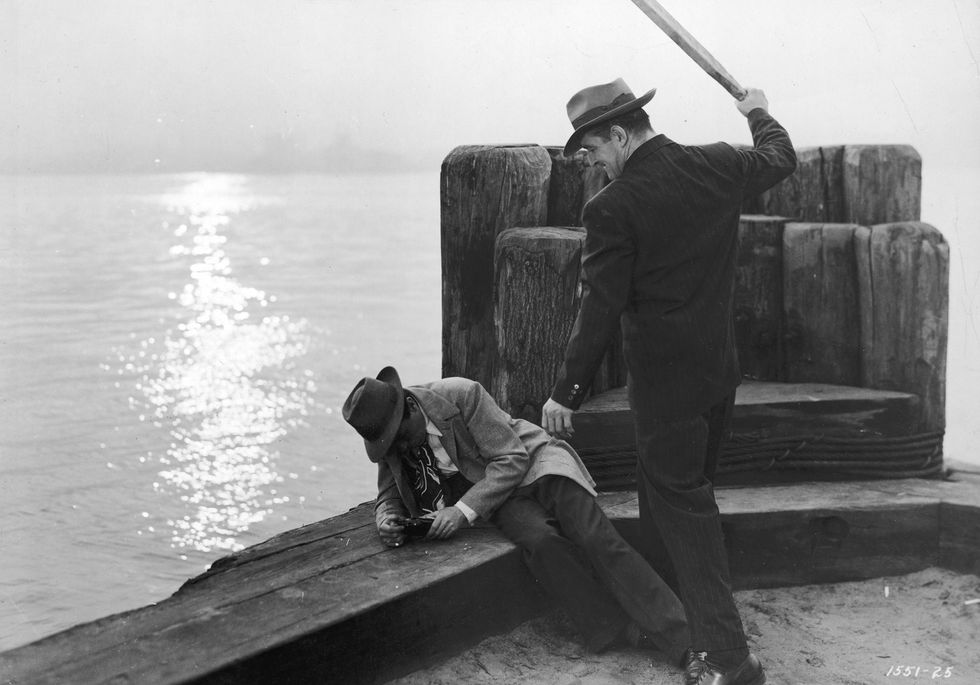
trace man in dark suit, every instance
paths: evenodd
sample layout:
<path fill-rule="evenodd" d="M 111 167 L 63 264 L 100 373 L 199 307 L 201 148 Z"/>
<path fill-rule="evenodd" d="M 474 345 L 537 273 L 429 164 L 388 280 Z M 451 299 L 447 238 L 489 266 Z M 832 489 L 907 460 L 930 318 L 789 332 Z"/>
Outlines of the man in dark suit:
<path fill-rule="evenodd" d="M 404 388 L 395 369 L 386 366 L 376 377 L 359 380 L 343 406 L 343 416 L 364 439 L 368 457 L 378 464 L 377 528 L 382 539 L 390 547 L 400 547 L 406 539 L 404 525 L 408 516 L 432 518 L 428 539 L 445 539 L 480 517 L 493 523 L 520 548 L 532 573 L 572 620 L 592 650 L 600 651 L 621 640 L 632 645 L 656 647 L 674 663 L 681 663 L 689 639 L 683 605 L 650 565 L 620 536 L 595 500 L 594 482 L 571 446 L 546 434 L 539 426 L 507 415 L 478 382 L 456 377 Z"/>
<path fill-rule="evenodd" d="M 750 89 L 736 107 L 747 117 L 755 146 L 744 151 L 723 143 L 697 147 L 681 145 L 655 133 L 642 107 L 655 95 L 655 89 L 637 98 L 621 79 L 579 91 L 566 106 L 574 131 L 564 150 L 567 156 L 584 147 L 589 163 L 604 168 L 611 182 L 584 207 L 583 298 L 556 383 L 542 413 L 542 424 L 551 435 L 570 435 L 573 412 L 581 403 L 616 326 L 621 325 L 630 401 L 636 424 L 641 529 L 648 557 L 680 594 L 687 611 L 693 641 L 687 683 L 756 684 L 766 681 L 761 664 L 748 652 L 743 626 L 731 594 L 728 564 L 712 482 L 721 441 L 729 420 L 740 375 L 734 344 L 732 308 L 737 233 L 742 199 L 758 194 L 792 173 L 797 160 L 787 132 L 768 113 L 768 102 L 761 90 Z"/>

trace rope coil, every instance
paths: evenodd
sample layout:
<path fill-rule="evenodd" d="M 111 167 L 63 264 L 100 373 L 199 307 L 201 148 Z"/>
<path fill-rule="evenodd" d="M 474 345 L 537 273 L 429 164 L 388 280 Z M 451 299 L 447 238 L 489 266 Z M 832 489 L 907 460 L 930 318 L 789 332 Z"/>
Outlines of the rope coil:
<path fill-rule="evenodd" d="M 755 434 L 731 434 L 724 440 L 716 475 L 785 472 L 795 474 L 798 480 L 813 478 L 884 478 L 937 477 L 943 474 L 942 448 L 943 430 L 895 437 L 872 436 L 856 438 L 822 435 L 770 437 Z M 602 490 L 635 488 L 636 449 L 633 443 L 577 449 L 579 454 Z"/>

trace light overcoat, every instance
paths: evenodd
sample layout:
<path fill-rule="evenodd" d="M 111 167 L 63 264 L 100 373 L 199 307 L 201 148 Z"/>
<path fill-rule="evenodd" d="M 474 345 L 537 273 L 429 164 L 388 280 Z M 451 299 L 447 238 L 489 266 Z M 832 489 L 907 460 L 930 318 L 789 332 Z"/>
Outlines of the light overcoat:
<path fill-rule="evenodd" d="M 406 392 L 417 400 L 427 417 L 442 434 L 441 443 L 461 474 L 474 484 L 460 499 L 482 518 L 488 519 L 515 489 L 529 484 L 547 474 L 569 477 L 595 496 L 594 482 L 580 458 L 568 444 L 547 434 L 541 427 L 521 419 L 515 419 L 502 410 L 480 384 L 468 379 L 452 377 L 421 385 L 407 387 Z M 378 496 L 376 502 L 376 517 L 378 525 L 387 517 L 393 515 L 419 515 L 410 481 L 397 454 L 389 454 L 378 463 Z"/>

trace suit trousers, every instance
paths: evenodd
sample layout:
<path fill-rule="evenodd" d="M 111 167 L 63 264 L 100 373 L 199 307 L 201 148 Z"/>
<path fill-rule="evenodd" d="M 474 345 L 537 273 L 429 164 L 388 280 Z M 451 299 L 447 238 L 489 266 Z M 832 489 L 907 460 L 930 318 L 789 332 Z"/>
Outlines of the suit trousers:
<path fill-rule="evenodd" d="M 519 489 L 496 511 L 491 520 L 504 534 L 522 549 L 525 561 L 534 576 L 571 619 L 592 650 L 599 651 L 607 647 L 621 634 L 632 619 L 672 661 L 678 661 L 690 643 L 684 609 L 679 599 L 640 554 L 624 540 L 604 513 L 595 498 L 576 482 L 563 476 L 549 475 Z"/>
<path fill-rule="evenodd" d="M 696 651 L 719 652 L 745 649 L 746 641 L 743 626 L 732 594 L 728 558 L 712 483 L 723 436 L 729 423 L 734 402 L 734 392 L 703 414 L 686 419 L 665 421 L 650 417 L 648 392 L 630 385 L 630 402 L 635 416 L 638 454 L 637 487 L 639 500 L 641 552 L 680 596 L 687 612 L 692 640 L 691 646 Z"/>

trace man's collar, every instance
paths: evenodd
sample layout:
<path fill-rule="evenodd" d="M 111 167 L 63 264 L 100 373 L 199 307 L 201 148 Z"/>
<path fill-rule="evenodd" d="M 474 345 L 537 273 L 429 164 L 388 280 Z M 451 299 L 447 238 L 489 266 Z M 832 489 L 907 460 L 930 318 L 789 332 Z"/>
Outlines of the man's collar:
<path fill-rule="evenodd" d="M 632 164 L 641 160 L 654 154 L 663 147 L 673 142 L 663 134 L 658 134 L 641 144 L 629 157 L 624 164 L 624 171 Z"/>
<path fill-rule="evenodd" d="M 442 430 L 439 426 L 447 426 L 454 416 L 459 415 L 459 410 L 456 405 L 446 400 L 441 396 L 425 387 L 411 386 L 405 390 L 417 399 L 420 409 L 424 407 L 423 414 L 427 420 L 427 424 L 431 423 L 435 424 L 437 430 Z"/>
<path fill-rule="evenodd" d="M 426 430 L 429 436 L 443 437 L 443 434 L 440 430 L 429 418 L 419 403 L 418 407 L 425 421 L 426 425 Z"/>

